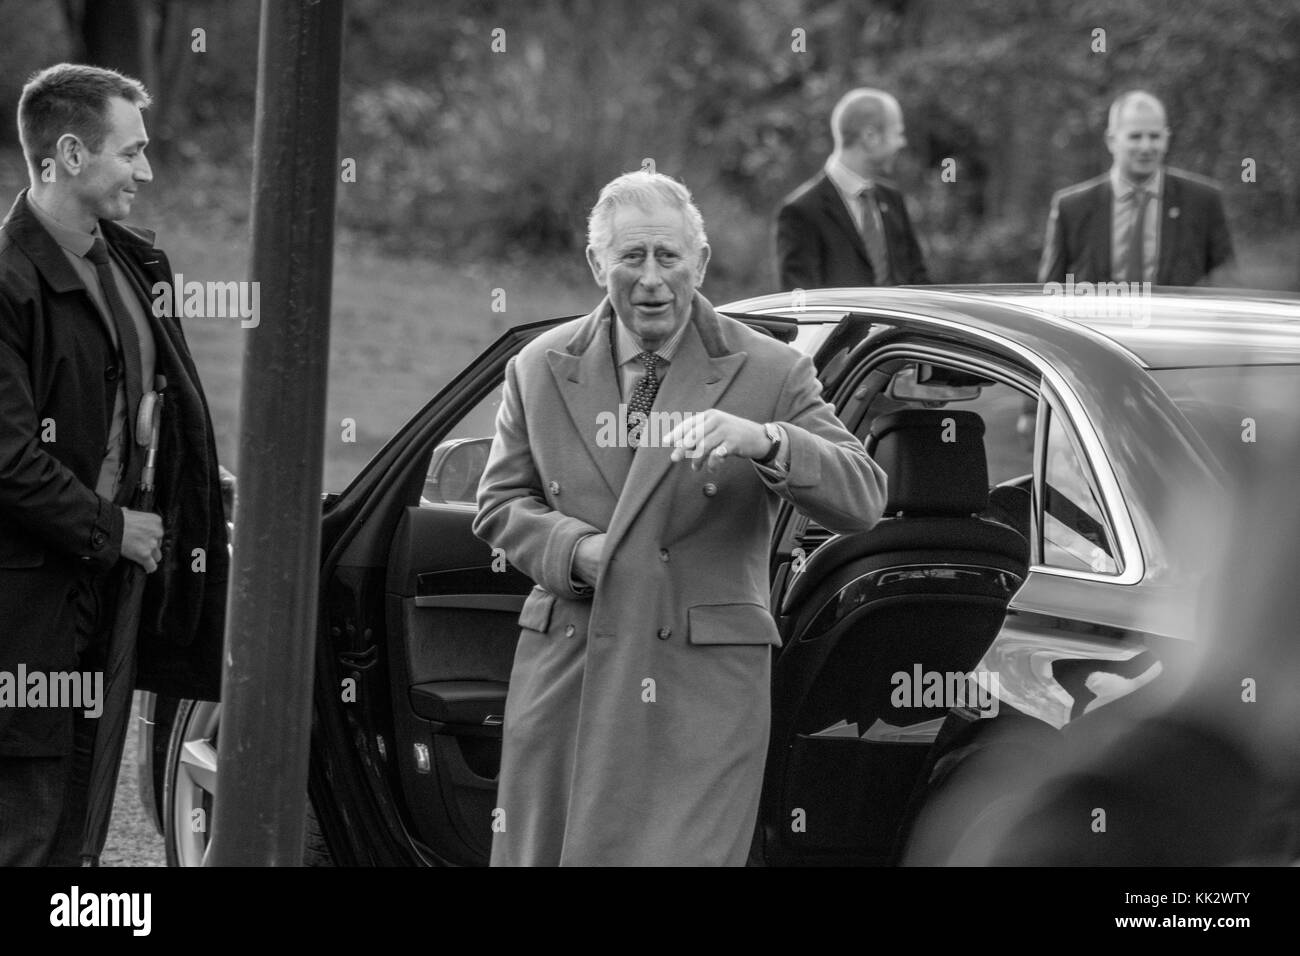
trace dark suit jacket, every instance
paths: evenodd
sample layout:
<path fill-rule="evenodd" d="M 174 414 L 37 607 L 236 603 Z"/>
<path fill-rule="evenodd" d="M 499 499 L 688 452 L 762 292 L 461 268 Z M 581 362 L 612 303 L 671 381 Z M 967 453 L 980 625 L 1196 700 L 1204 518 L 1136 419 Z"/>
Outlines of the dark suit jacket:
<path fill-rule="evenodd" d="M 110 571 L 118 562 L 123 523 L 122 508 L 96 494 L 95 487 L 108 440 L 119 360 L 97 309 L 63 251 L 30 211 L 24 190 L 0 228 L 0 671 L 76 671 L 75 625 L 70 598 L 81 576 Z M 159 373 L 167 377 L 155 506 L 164 523 L 163 562 L 147 580 L 141 630 L 137 686 L 169 694 L 217 699 L 229 559 L 212 426 L 196 372 L 177 319 L 152 317 Z M 72 743 L 72 710 L 0 708 L 0 755 L 66 754 Z M 173 280 L 171 267 L 148 233 L 100 220 L 101 232 L 125 263 L 143 301 L 150 302 L 153 283 Z M 194 548 L 204 548 L 206 571 L 192 571 Z"/>
<path fill-rule="evenodd" d="M 926 284 L 930 281 L 901 192 L 877 182 L 877 194 L 892 273 L 884 282 L 875 276 L 863 241 L 836 187 L 826 174 L 822 173 L 799 188 L 784 200 L 777 217 L 777 250 L 779 279 L 782 290 L 903 284 Z"/>
<path fill-rule="evenodd" d="M 1213 272 L 1230 263 L 1233 251 L 1219 188 L 1210 181 L 1183 171 L 1165 168 L 1157 285 L 1193 286 L 1201 282 Z M 1109 173 L 1060 191 L 1053 197 L 1038 282 L 1065 282 L 1067 274 L 1073 274 L 1075 282 L 1115 281 L 1112 272 L 1112 191 Z"/>

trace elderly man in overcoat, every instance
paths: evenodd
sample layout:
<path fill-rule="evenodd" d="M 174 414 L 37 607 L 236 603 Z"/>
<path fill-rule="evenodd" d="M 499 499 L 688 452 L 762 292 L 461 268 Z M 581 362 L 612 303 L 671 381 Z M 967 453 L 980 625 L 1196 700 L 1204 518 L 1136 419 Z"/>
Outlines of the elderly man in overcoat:
<path fill-rule="evenodd" d="M 885 476 L 822 398 L 811 361 L 793 348 L 716 312 L 698 292 L 710 256 L 701 218 L 684 186 L 663 174 L 634 171 L 607 184 L 591 214 L 587 255 L 593 274 L 608 295 L 590 315 L 549 330 L 530 343 L 509 365 L 493 448 L 480 485 L 475 532 L 536 582 L 519 618 L 521 629 L 508 695 L 492 855 L 493 865 L 740 865 L 746 861 L 757 815 L 770 722 L 770 661 L 780 638 L 769 608 L 768 560 L 774 517 L 783 499 L 835 532 L 870 530 L 885 502 Z"/>

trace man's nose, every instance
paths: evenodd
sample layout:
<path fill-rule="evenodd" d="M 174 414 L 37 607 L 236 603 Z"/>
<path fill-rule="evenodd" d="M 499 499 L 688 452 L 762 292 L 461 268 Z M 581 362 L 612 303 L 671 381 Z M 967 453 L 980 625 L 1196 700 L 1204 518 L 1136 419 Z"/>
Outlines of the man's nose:
<path fill-rule="evenodd" d="M 658 266 L 653 257 L 649 257 L 646 261 L 639 280 L 646 287 L 653 288 L 659 285 L 663 280 Z"/>
<path fill-rule="evenodd" d="M 152 182 L 152 173 L 150 164 L 147 157 L 141 154 L 133 172 L 133 178 L 142 184 L 146 184 Z"/>

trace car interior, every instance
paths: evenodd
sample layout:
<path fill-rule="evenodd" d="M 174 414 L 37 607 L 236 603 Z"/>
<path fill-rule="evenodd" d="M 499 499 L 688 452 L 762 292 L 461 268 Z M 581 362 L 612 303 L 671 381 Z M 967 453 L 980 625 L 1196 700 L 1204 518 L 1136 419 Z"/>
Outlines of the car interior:
<path fill-rule="evenodd" d="M 773 724 L 761 815 L 765 861 L 771 864 L 832 862 L 887 863 L 903 813 L 948 707 L 978 697 L 958 678 L 973 668 L 998 632 L 1010 599 L 1028 573 L 1030 496 L 1022 477 L 990 490 L 987 438 L 997 442 L 999 476 L 1030 466 L 1031 444 L 1021 436 L 1033 404 L 1009 386 L 957 369 L 898 359 L 869 374 L 862 389 L 867 449 L 890 477 L 885 517 L 869 532 L 832 537 L 812 550 L 785 588 L 777 613 L 784 643 L 773 667 Z M 928 674 L 940 675 L 948 693 L 926 697 L 918 686 Z M 993 435 L 981 413 L 961 406 L 974 403 L 994 420 Z"/>
<path fill-rule="evenodd" d="M 878 362 L 848 387 L 841 416 L 890 476 L 886 516 L 866 534 L 835 536 L 792 514 L 778 527 L 772 608 L 784 638 L 773 664 L 773 727 L 760 822 L 763 856 L 771 863 L 887 862 L 900 817 L 947 707 L 929 701 L 893 706 L 894 675 L 931 672 L 963 674 L 973 668 L 998 630 L 1008 602 L 1027 574 L 1034 401 L 1024 381 L 996 378 L 964 361 L 948 363 L 901 353 Z M 500 397 L 500 385 L 484 387 L 451 428 L 443 426 L 414 480 L 389 545 L 382 591 L 387 666 L 385 680 L 392 713 L 376 715 L 376 723 L 391 725 L 396 758 L 384 768 L 400 797 L 411 839 L 439 861 L 484 864 L 489 856 L 505 699 L 523 600 L 533 583 L 470 533 L 474 495 Z"/>

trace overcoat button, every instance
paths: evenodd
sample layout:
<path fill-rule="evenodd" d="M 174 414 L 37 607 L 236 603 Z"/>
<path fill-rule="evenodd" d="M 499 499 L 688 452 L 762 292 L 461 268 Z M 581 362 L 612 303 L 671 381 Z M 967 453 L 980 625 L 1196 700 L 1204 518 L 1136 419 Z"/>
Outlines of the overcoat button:
<path fill-rule="evenodd" d="M 671 636 L 671 628 L 667 627 L 661 627 L 657 634 L 658 638 L 662 640 L 668 640 Z"/>
<path fill-rule="evenodd" d="M 92 532 L 91 541 L 92 546 L 96 549 L 102 548 L 106 541 L 106 535 L 101 531 Z"/>
<path fill-rule="evenodd" d="M 668 549 L 661 549 L 659 552 L 659 557 L 662 562 L 668 562 L 670 559 L 670 555 Z"/>
<path fill-rule="evenodd" d="M 118 366 L 110 364 L 105 369 L 105 378 L 109 381 L 116 381 L 119 375 Z"/>
<path fill-rule="evenodd" d="M 559 495 L 561 491 L 560 484 L 556 481 L 550 481 L 548 487 L 550 493 L 554 496 Z"/>
<path fill-rule="evenodd" d="M 575 625 L 570 624 L 565 627 L 564 633 L 566 637 L 571 637 L 575 635 L 576 629 Z"/>
<path fill-rule="evenodd" d="M 717 492 L 717 488 L 716 484 L 712 482 L 709 482 L 703 485 L 703 494 L 707 497 L 711 497 L 715 496 Z"/>

